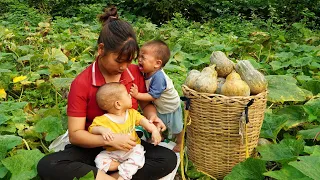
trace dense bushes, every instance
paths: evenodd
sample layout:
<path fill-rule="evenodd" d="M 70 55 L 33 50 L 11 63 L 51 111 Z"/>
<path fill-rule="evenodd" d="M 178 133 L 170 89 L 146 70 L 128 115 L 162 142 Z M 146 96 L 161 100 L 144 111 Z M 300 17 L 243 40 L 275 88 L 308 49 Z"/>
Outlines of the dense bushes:
<path fill-rule="evenodd" d="M 284 0 L 280 1 L 274 0 L 238 0 L 234 1 L 230 0 L 193 0 L 175 1 L 174 3 L 168 0 L 113 0 L 112 3 L 116 4 L 122 8 L 135 14 L 136 15 L 141 15 L 149 18 L 154 22 L 158 24 L 173 17 L 174 13 L 178 12 L 188 19 L 196 21 L 201 21 L 230 15 L 241 16 L 250 19 L 256 18 L 267 19 L 273 19 L 274 22 L 279 23 L 284 23 L 290 25 L 304 19 L 308 26 L 314 28 L 319 28 L 320 20 L 318 14 L 320 14 L 320 1 L 316 0 Z"/>
<path fill-rule="evenodd" d="M 201 22 L 219 17 L 234 16 L 240 16 L 246 19 L 253 19 L 257 18 L 267 20 L 271 20 L 275 23 L 282 24 L 289 26 L 296 22 L 304 22 L 307 27 L 314 29 L 320 29 L 320 0 L 266 0 L 238 0 L 234 1 L 230 0 L 192 0 L 176 1 L 172 2 L 171 0 L 111 0 L 107 1 L 103 0 L 5 0 L 0 3 L 2 8 L 0 11 L 1 14 L 9 10 L 8 4 L 12 4 L 12 2 L 17 1 L 27 4 L 51 15 L 51 16 L 74 17 L 83 14 L 83 19 L 88 20 L 93 17 L 90 12 L 90 8 L 99 8 L 92 5 L 98 3 L 103 6 L 113 4 L 117 5 L 122 10 L 138 16 L 143 16 L 151 19 L 151 21 L 157 24 L 163 23 L 171 19 L 175 13 L 179 13 L 187 19 Z M 89 17 L 85 17 L 87 13 Z"/>

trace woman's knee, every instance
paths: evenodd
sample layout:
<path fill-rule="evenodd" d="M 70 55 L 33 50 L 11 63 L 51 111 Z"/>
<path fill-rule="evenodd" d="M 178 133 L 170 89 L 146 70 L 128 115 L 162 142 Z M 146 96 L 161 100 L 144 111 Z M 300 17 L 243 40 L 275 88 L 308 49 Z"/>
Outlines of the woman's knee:
<path fill-rule="evenodd" d="M 42 177 L 45 177 L 46 172 L 51 169 L 53 168 L 49 167 L 52 165 L 51 161 L 51 157 L 50 159 L 49 155 L 44 156 L 42 159 L 41 158 L 37 165 L 37 171 L 39 175 L 41 178 L 42 179 L 43 179 Z"/>
<path fill-rule="evenodd" d="M 177 157 L 176 153 L 170 150 L 167 151 L 163 153 L 166 153 L 164 154 L 166 158 L 165 159 L 166 168 L 165 170 L 169 173 L 173 171 L 176 167 L 177 163 Z"/>

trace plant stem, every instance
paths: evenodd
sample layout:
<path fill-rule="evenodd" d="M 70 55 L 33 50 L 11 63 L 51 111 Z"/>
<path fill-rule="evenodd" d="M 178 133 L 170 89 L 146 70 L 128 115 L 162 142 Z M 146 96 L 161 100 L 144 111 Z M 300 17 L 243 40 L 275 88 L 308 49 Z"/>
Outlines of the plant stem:
<path fill-rule="evenodd" d="M 22 86 L 21 92 L 19 97 L 19 101 L 17 102 L 20 102 L 21 101 L 22 95 L 24 91 L 23 87 Z"/>
<path fill-rule="evenodd" d="M 40 139 L 40 141 L 42 145 L 43 148 L 48 152 L 49 152 L 49 150 L 43 143 L 42 139 Z"/>
<path fill-rule="evenodd" d="M 22 139 L 26 146 L 29 151 L 30 149 L 30 148 L 26 140 L 24 139 Z"/>

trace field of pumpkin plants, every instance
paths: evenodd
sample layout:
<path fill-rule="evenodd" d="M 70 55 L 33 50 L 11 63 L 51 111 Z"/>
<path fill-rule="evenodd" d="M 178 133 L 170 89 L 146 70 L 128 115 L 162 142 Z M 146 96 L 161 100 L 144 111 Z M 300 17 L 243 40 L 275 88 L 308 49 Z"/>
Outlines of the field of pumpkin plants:
<path fill-rule="evenodd" d="M 188 72 L 193 69 L 201 70 L 210 64 L 210 56 L 213 51 L 223 51 L 229 59 L 235 63 L 240 60 L 249 60 L 256 69 L 263 73 L 268 83 L 268 99 L 265 116 L 260 135 L 259 145 L 256 149 L 256 153 L 251 157 L 235 166 L 225 180 L 291 179 L 320 180 L 320 31 L 305 27 L 305 21 L 295 22 L 290 27 L 278 24 L 271 19 L 267 20 L 256 19 L 246 20 L 239 16 L 233 16 L 215 19 L 201 23 L 187 20 L 180 13 L 175 13 L 173 18 L 165 23 L 157 25 L 146 18 L 136 16 L 128 12 L 120 12 L 120 17 L 133 25 L 140 44 L 152 39 L 162 39 L 168 44 L 171 50 L 171 59 L 164 69 L 173 81 L 176 88 L 182 97 L 181 87 L 185 80 Z M 95 60 L 97 47 L 96 43 L 101 26 L 95 17 L 101 12 L 102 4 L 96 4 L 84 7 L 82 16 L 67 17 L 52 17 L 35 9 L 23 4 L 11 7 L 10 11 L 0 15 L 0 151 L 0 179 L 24 180 L 33 179 L 40 179 L 37 175 L 36 167 L 38 160 L 50 152 L 48 148 L 51 142 L 67 130 L 66 99 L 69 86 L 75 76 Z M 212 179 L 196 170 L 191 161 L 186 160 L 187 166 L 183 168 L 188 179 Z M 93 179 L 93 174 L 88 174 L 84 179 Z M 84 21 L 83 17 L 91 18 Z"/>

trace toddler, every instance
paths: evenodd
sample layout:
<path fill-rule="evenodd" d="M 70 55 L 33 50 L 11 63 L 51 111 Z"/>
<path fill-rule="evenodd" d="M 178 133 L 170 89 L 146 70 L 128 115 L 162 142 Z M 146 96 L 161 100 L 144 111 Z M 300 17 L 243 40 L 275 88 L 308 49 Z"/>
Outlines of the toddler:
<path fill-rule="evenodd" d="M 163 68 L 170 58 L 170 51 L 166 43 L 162 41 L 158 40 L 154 40 L 146 43 L 142 46 L 140 50 L 138 59 L 139 67 L 140 71 L 144 73 L 145 81 L 148 93 L 139 93 L 136 85 L 133 85 L 130 90 L 131 95 L 138 100 L 145 101 L 152 101 L 156 107 L 158 116 L 164 123 L 168 127 L 169 137 L 173 134 L 176 138 L 176 146 L 172 149 L 176 152 L 179 152 L 181 147 L 182 139 L 182 131 L 183 127 L 182 118 L 182 112 L 180 104 L 180 98 L 174 86 L 172 81 L 166 74 L 163 70 Z"/>

